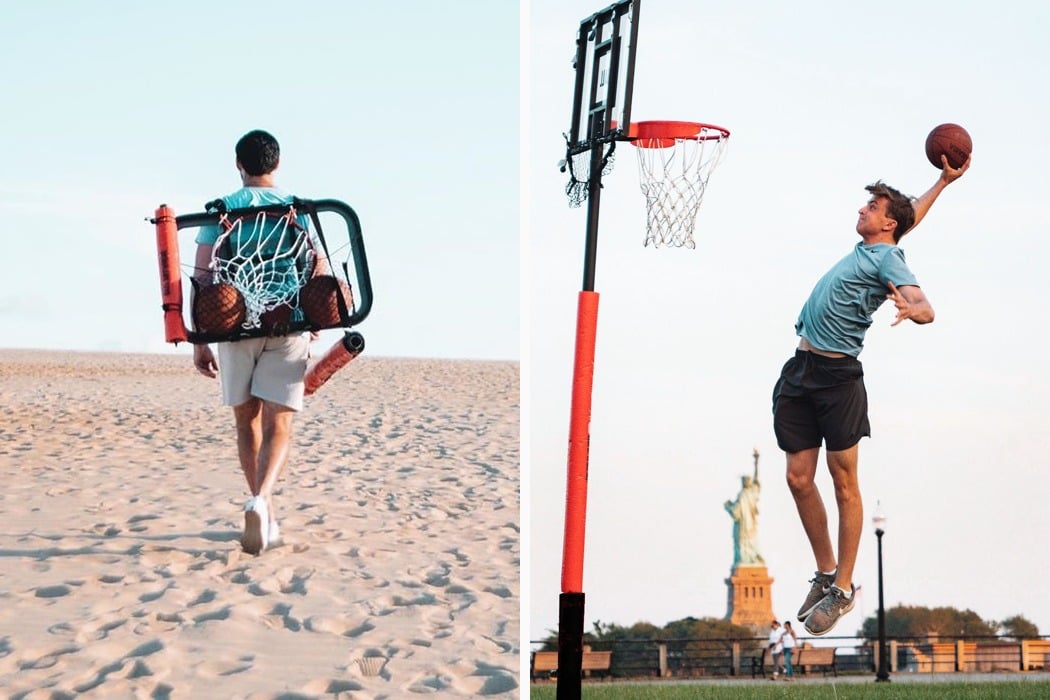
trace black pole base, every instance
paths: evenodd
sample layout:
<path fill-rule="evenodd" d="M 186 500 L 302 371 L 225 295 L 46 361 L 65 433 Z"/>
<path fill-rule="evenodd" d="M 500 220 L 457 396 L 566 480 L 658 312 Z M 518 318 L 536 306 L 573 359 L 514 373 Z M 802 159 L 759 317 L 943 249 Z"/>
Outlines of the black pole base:
<path fill-rule="evenodd" d="M 585 594 L 581 593 L 561 593 L 559 600 L 558 664 L 556 700 L 578 700 L 581 696 Z"/>

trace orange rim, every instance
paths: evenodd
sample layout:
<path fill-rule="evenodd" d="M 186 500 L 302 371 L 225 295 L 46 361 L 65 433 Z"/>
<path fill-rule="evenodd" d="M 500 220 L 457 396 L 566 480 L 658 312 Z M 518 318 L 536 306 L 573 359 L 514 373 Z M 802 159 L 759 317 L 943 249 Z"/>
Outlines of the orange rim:
<path fill-rule="evenodd" d="M 675 121 L 643 121 L 630 124 L 628 138 L 633 145 L 640 148 L 665 148 L 673 146 L 676 141 L 685 139 L 696 140 L 717 140 L 728 137 L 730 133 L 728 129 L 715 125 L 695 122 Z"/>

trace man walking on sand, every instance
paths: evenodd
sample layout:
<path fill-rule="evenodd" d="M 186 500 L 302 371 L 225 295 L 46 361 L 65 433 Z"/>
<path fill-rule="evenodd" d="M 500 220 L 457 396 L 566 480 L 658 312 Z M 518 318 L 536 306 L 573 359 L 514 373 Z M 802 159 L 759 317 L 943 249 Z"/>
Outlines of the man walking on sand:
<path fill-rule="evenodd" d="M 880 181 L 866 188 L 871 196 L 859 212 L 855 231 L 862 237 L 851 252 L 820 279 L 802 309 L 795 326 L 800 341 L 794 357 L 785 364 L 773 392 L 774 427 L 778 444 L 787 456 L 787 481 L 818 567 L 798 616 L 809 634 L 823 636 L 854 606 L 856 589 L 852 577 L 862 529 L 863 511 L 858 479 L 858 445 L 860 438 L 871 435 L 862 366 L 858 359 L 874 311 L 888 298 L 897 308 L 894 326 L 907 319 L 921 325 L 934 321 L 934 311 L 896 245 L 903 235 L 919 223 L 942 191 L 970 167 L 969 159 L 958 169 L 950 168 L 945 157 L 942 172 L 934 186 L 915 201 Z M 826 447 L 826 461 L 834 484 L 838 516 L 838 559 L 832 544 L 824 503 L 814 481 L 821 443 Z"/>
<path fill-rule="evenodd" d="M 233 407 L 239 460 L 251 494 L 244 508 L 244 530 L 240 544 L 246 553 L 257 554 L 279 541 L 280 533 L 274 507 L 273 492 L 289 456 L 293 417 L 302 407 L 310 336 L 301 332 L 288 335 L 253 338 L 216 343 L 217 359 L 207 344 L 194 344 L 194 366 L 206 377 L 221 377 L 223 403 Z M 228 209 L 288 203 L 294 198 L 276 187 L 273 176 L 279 164 L 280 151 L 277 140 L 267 132 L 256 130 L 244 135 L 236 145 L 236 164 L 243 187 L 222 199 Z M 196 276 L 201 283 L 211 284 L 209 267 L 220 232 L 218 226 L 201 227 L 197 235 Z"/>

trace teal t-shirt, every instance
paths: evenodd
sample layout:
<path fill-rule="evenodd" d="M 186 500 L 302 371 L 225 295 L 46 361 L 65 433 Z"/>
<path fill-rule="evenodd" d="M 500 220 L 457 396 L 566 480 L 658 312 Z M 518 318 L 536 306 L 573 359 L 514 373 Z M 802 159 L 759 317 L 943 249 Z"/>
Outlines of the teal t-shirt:
<path fill-rule="evenodd" d="M 227 209 L 254 207 L 289 203 L 293 201 L 293 196 L 277 188 L 261 187 L 241 187 L 243 188 L 221 198 Z M 213 245 L 219 237 L 221 229 L 217 226 L 201 226 L 194 241 L 198 244 Z"/>
<path fill-rule="evenodd" d="M 917 284 L 916 278 L 906 264 L 903 251 L 897 246 L 884 243 L 865 245 L 862 241 L 819 280 L 804 305 L 795 326 L 796 333 L 818 349 L 846 354 L 855 357 L 861 352 L 866 331 L 872 322 L 872 315 L 886 299 L 890 281 L 898 287 Z"/>
<path fill-rule="evenodd" d="M 314 239 L 307 241 L 302 232 L 282 222 L 279 216 L 267 215 L 264 225 L 258 226 L 258 219 L 247 218 L 232 230 L 220 254 L 233 255 L 244 262 L 231 269 L 232 278 L 227 279 L 244 292 L 253 291 L 253 296 L 259 296 L 259 303 L 269 306 L 280 301 L 288 301 L 296 294 L 304 279 L 307 265 L 306 251 Z M 234 209 L 291 203 L 295 198 L 281 189 L 269 187 L 244 187 L 222 198 L 228 210 Z M 200 245 L 215 245 L 222 232 L 221 226 L 201 226 L 194 241 Z M 299 214 L 296 219 L 303 230 L 309 231 L 309 217 Z"/>

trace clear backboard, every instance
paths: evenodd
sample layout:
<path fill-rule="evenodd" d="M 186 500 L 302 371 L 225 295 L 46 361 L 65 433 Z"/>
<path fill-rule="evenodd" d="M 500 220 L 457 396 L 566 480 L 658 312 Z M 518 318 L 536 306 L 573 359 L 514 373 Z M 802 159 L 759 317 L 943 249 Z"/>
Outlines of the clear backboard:
<path fill-rule="evenodd" d="M 575 76 L 574 95 L 571 128 L 567 136 L 569 155 L 587 151 L 594 143 L 616 140 L 626 137 L 630 123 L 630 112 L 640 0 L 622 0 L 583 20 L 580 25 L 574 62 Z"/>

